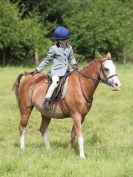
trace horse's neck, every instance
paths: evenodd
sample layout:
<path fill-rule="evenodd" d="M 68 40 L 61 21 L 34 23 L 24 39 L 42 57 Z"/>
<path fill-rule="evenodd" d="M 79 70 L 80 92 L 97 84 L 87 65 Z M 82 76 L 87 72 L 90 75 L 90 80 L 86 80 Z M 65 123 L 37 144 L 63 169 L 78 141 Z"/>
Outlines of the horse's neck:
<path fill-rule="evenodd" d="M 99 65 L 96 61 L 95 63 L 93 63 L 82 70 L 81 71 L 81 72 L 84 76 L 81 77 L 81 83 L 83 87 L 84 92 L 87 97 L 91 99 L 92 98 L 95 91 L 99 83 L 98 78 L 98 73 Z M 85 76 L 87 77 L 84 77 Z"/>
<path fill-rule="evenodd" d="M 99 63 L 97 62 L 95 62 L 91 64 L 86 67 L 82 70 L 81 69 L 81 73 L 82 73 L 87 76 L 90 77 L 97 79 L 98 79 L 98 75 Z"/>

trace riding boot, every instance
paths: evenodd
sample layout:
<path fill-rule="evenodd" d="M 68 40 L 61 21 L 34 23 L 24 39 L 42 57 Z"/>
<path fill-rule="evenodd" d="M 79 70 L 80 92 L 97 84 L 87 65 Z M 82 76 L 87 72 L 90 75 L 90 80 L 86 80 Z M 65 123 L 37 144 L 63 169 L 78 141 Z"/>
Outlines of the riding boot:
<path fill-rule="evenodd" d="M 52 101 L 51 98 L 45 98 L 43 105 L 45 109 L 51 109 L 52 105 Z"/>

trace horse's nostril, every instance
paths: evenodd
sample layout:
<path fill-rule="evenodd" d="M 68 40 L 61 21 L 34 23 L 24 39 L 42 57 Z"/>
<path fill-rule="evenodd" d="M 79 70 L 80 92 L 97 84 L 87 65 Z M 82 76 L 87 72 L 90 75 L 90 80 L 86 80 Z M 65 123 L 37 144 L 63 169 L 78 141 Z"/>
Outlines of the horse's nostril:
<path fill-rule="evenodd" d="M 115 83 L 116 88 L 118 85 L 118 83 Z"/>

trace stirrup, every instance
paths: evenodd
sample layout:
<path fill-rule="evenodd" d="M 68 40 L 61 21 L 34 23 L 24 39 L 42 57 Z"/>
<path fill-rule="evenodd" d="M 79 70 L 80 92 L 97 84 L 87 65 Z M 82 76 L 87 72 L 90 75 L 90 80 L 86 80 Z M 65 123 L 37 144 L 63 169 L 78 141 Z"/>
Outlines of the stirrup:
<path fill-rule="evenodd" d="M 52 105 L 52 101 L 51 98 L 45 98 L 43 105 L 44 108 L 47 109 L 51 109 Z"/>

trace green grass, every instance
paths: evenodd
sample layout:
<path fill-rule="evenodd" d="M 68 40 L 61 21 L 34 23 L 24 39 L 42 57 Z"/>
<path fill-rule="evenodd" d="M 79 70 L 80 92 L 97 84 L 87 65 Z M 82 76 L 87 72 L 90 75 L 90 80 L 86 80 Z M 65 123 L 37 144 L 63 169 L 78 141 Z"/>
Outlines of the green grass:
<path fill-rule="evenodd" d="M 67 146 L 72 124 L 72 119 L 56 120 L 52 120 L 49 129 L 49 137 L 51 144 L 51 150 L 47 150 L 43 145 L 41 136 L 39 132 L 35 131 L 35 129 L 39 128 L 41 119 L 38 111 L 34 110 L 30 118 L 25 137 L 26 148 L 23 152 L 19 150 L 19 136 L 18 125 L 20 118 L 15 96 L 11 89 L 13 83 L 16 78 L 17 74 L 26 69 L 21 67 L 10 67 L 0 68 L 0 177 L 133 177 L 133 116 L 132 112 L 133 106 L 133 84 L 132 79 L 133 65 L 118 65 L 118 71 L 119 77 L 122 84 L 122 89 L 118 92 L 113 92 L 107 85 L 100 84 L 95 93 L 93 105 L 91 111 L 89 112 L 83 125 L 83 131 L 85 144 L 84 149 L 85 149 L 86 159 L 82 161 L 79 157 L 78 148 L 77 144 L 69 153 Z M 27 70 L 32 70 L 32 67 Z"/>

